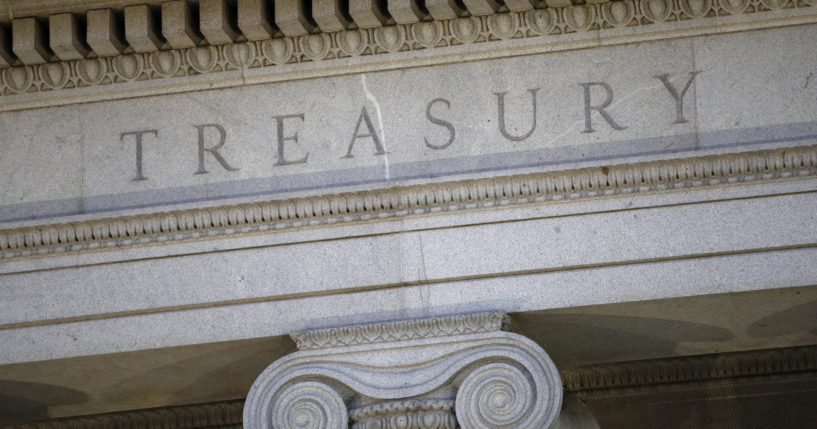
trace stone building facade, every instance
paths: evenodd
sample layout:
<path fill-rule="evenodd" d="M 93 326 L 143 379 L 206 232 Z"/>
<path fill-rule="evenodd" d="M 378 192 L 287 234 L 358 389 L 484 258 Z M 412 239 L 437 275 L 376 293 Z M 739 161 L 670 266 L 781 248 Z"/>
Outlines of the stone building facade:
<path fill-rule="evenodd" d="M 817 5 L 810 0 L 0 0 L 0 426 L 12 428 L 556 428 L 817 428 Z"/>

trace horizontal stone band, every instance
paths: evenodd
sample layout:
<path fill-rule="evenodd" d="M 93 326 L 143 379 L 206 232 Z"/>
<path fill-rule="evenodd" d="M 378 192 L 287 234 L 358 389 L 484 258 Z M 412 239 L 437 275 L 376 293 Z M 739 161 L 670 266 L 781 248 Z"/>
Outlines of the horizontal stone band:
<path fill-rule="evenodd" d="M 0 259 L 14 258 L 97 249 L 118 249 L 161 241 L 165 243 L 213 238 L 334 223 L 398 217 L 440 211 L 460 211 L 500 205 L 540 203 L 568 199 L 593 198 L 606 196 L 798 177 L 810 177 L 817 174 L 817 145 L 791 148 L 620 165 L 605 167 L 519 175 L 309 197 L 155 213 L 151 214 L 0 230 Z"/>
<path fill-rule="evenodd" d="M 754 21 L 752 28 L 781 25 L 781 19 L 790 19 L 792 24 L 817 21 L 814 9 L 817 0 L 622 0 L 574 5 L 567 4 L 536 9 L 532 5 L 504 10 L 438 17 L 430 16 L 403 23 L 390 18 L 368 25 L 350 23 L 329 28 L 311 27 L 313 20 L 295 14 L 296 26 L 306 22 L 310 30 L 284 31 L 288 26 L 261 22 L 260 1 L 238 1 L 237 19 L 223 1 L 201 1 L 197 18 L 180 1 L 177 10 L 163 6 L 160 13 L 144 5 L 125 8 L 123 24 L 117 24 L 115 10 L 95 10 L 81 20 L 68 13 L 50 16 L 48 29 L 35 17 L 14 20 L 11 44 L 0 41 L 0 111 L 204 89 L 338 74 L 329 64 L 340 59 L 345 72 L 382 70 L 393 66 L 392 54 L 436 50 L 441 56 L 467 53 L 485 58 L 541 51 L 583 48 L 581 42 L 598 44 L 597 30 L 621 38 L 627 30 L 627 41 L 663 39 L 672 28 L 689 35 L 736 30 L 745 16 Z M 208 25 L 214 27 L 211 37 L 193 31 L 195 18 L 202 30 Z M 422 57 L 400 59 L 403 66 L 424 65 Z M 658 33 L 653 36 L 636 35 L 640 28 Z M 93 87 L 117 85 L 117 89 L 94 91 Z M 123 25 L 127 41 L 115 38 Z M 536 49 L 532 44 L 551 46 Z M 717 24 L 706 20 L 718 17 Z M 87 32 L 88 41 L 79 37 Z"/>

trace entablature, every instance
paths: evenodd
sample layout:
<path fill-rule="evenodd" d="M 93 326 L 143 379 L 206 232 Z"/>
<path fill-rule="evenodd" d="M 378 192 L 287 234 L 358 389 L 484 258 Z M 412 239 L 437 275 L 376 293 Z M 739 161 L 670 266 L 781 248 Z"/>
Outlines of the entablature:
<path fill-rule="evenodd" d="M 213 0 L 152 2 L 124 1 L 94 2 L 81 8 L 80 2 L 7 2 L 0 32 L 0 111 L 236 86 L 533 54 L 817 22 L 814 0 L 625 0 L 584 2 L 515 0 L 506 2 L 487 0 L 426 2 L 393 0 L 386 2 L 366 0 L 346 2 L 313 1 Z"/>

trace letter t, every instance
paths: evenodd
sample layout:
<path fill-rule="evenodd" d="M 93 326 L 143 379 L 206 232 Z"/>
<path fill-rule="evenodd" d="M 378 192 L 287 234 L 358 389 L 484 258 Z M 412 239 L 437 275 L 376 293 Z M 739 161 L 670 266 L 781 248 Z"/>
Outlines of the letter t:
<path fill-rule="evenodd" d="M 148 180 L 143 174 L 143 160 L 142 156 L 143 150 L 143 135 L 152 133 L 154 136 L 158 137 L 158 130 L 153 129 L 151 130 L 144 130 L 120 133 L 120 141 L 124 141 L 124 137 L 133 135 L 135 137 L 136 149 L 136 175 L 131 181 L 137 181 Z"/>

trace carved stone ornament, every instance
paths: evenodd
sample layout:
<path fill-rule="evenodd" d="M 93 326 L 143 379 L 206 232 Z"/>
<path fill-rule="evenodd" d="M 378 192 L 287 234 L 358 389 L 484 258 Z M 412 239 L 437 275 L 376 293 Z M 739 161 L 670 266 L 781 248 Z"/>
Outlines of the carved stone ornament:
<path fill-rule="evenodd" d="M 390 20 L 363 25 L 316 27 L 307 32 L 301 24 L 277 34 L 244 26 L 242 37 L 226 36 L 223 31 L 204 34 L 206 41 L 158 44 L 160 34 L 150 34 L 146 4 L 133 7 L 141 16 L 126 17 L 125 28 L 133 27 L 137 31 L 121 41 L 111 26 L 117 9 L 97 8 L 87 12 L 92 19 L 73 18 L 73 24 L 52 28 L 50 37 L 69 42 L 58 46 L 82 46 L 66 55 L 50 55 L 35 19 L 23 18 L 1 23 L 13 26 L 12 51 L 0 44 L 0 111 L 40 107 L 246 85 L 244 73 L 251 70 L 253 84 L 349 73 L 348 64 L 356 64 L 356 70 L 378 71 L 392 69 L 396 59 L 405 66 L 424 66 L 432 56 L 448 63 L 451 57 L 476 59 L 497 58 L 527 54 L 533 50 L 548 52 L 593 47 L 609 33 L 612 42 L 626 34 L 628 42 L 640 42 L 677 37 L 677 31 L 689 36 L 731 32 L 751 21 L 753 29 L 817 22 L 817 0 L 598 0 L 590 2 L 521 2 L 522 8 L 464 16 L 452 13 L 415 22 L 394 23 Z M 224 19 L 220 12 L 212 17 L 177 14 L 162 13 L 163 35 L 170 41 L 177 40 L 174 28 L 201 27 Z M 7 2 L 9 7 L 24 8 L 22 14 L 46 16 L 61 1 L 25 2 Z M 268 19 L 256 10 L 244 12 L 258 22 Z M 87 51 L 79 35 L 87 33 L 92 50 Z M 68 13 L 49 16 L 48 20 L 67 19 Z M 238 2 L 239 15 L 250 2 Z M 99 0 L 97 7 L 119 2 Z M 295 7 L 297 2 L 283 3 Z"/>
<path fill-rule="evenodd" d="M 540 204 L 554 201 L 590 199 L 615 195 L 627 195 L 721 186 L 727 184 L 761 183 L 780 180 L 817 177 L 817 145 L 716 155 L 589 168 L 475 179 L 297 198 L 192 209 L 5 229 L 0 229 L 0 261 L 54 254 L 67 254 L 104 249 L 122 249 L 160 243 L 183 242 L 256 234 L 263 231 L 293 229 L 309 226 L 356 222 L 373 218 L 397 218 L 421 213 L 442 212 L 463 212 L 498 206 Z M 333 335 L 317 330 L 300 348 L 324 347 L 318 335 Z"/>
<path fill-rule="evenodd" d="M 293 335 L 301 350 L 272 363 L 255 381 L 246 400 L 244 411 L 244 428 L 249 429 L 346 429 L 427 429 L 550 428 L 556 421 L 562 406 L 562 383 L 556 367 L 541 347 L 523 336 L 502 330 L 509 326 L 507 315 L 500 313 L 488 313 L 412 321 L 396 322 L 317 331 Z M 569 413 L 572 420 L 576 419 L 576 413 Z"/>

